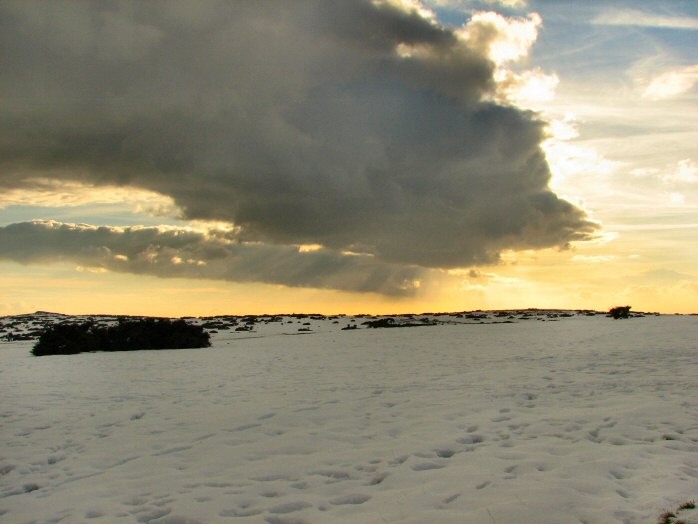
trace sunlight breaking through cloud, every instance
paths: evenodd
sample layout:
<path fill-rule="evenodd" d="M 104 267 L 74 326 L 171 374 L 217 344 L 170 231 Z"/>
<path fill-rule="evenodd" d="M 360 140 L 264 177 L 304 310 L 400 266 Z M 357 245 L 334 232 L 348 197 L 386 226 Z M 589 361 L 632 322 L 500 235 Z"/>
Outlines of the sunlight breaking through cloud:
<path fill-rule="evenodd" d="M 419 268 L 393 265 L 381 262 L 370 256 L 345 255 L 317 246 L 278 246 L 243 241 L 236 230 L 185 228 L 170 226 L 142 226 L 120 227 L 62 223 L 54 221 L 33 221 L 0 227 L 0 260 L 11 260 L 22 264 L 68 262 L 76 263 L 79 271 L 103 273 L 108 271 L 182 278 L 228 280 L 242 282 L 263 282 L 295 287 L 311 287 L 365 292 L 372 291 L 395 296 L 413 295 L 420 286 Z"/>
<path fill-rule="evenodd" d="M 0 209 L 14 205 L 56 207 L 68 207 L 89 204 L 124 204 L 131 206 L 134 210 L 160 216 L 177 216 L 179 212 L 172 198 L 151 191 L 130 187 L 108 186 L 101 186 L 74 181 L 40 177 L 25 179 L 19 187 L 6 187 L 0 194 Z"/>
<path fill-rule="evenodd" d="M 79 4 L 57 0 L 50 3 L 5 3 L 0 8 L 0 26 L 7 49 L 0 89 L 0 185 L 5 205 L 31 201 L 54 205 L 76 205 L 86 202 L 136 201 L 142 210 L 183 219 L 235 225 L 235 248 L 244 262 L 226 255 L 228 266 L 175 251 L 157 259 L 170 261 L 148 271 L 172 277 L 191 260 L 205 260 L 206 279 L 217 271 L 223 278 L 393 293 L 416 268 L 448 268 L 497 263 L 503 250 L 542 249 L 590 239 L 597 227 L 583 210 L 550 189 L 551 172 L 544 153 L 545 123 L 534 113 L 517 106 L 551 98 L 558 79 L 537 69 L 515 73 L 511 65 L 529 55 L 543 21 L 537 13 L 511 19 L 492 12 L 476 12 L 460 30 L 444 25 L 419 2 L 354 0 L 333 4 L 318 0 L 270 5 L 258 2 L 208 3 Z M 135 269 L 136 252 L 145 260 L 155 252 L 141 249 L 127 255 L 127 260 L 110 259 L 109 266 Z M 310 278 L 312 268 L 320 272 L 351 267 L 350 284 L 333 277 Z M 271 276 L 274 265 L 289 275 L 292 264 L 299 264 L 297 280 Z M 142 233 L 110 231 L 108 238 L 137 241 Z M 69 229 L 71 235 L 86 238 L 88 230 Z M 270 257 L 253 270 L 251 261 Z M 27 85 L 28 77 L 43 79 Z"/>

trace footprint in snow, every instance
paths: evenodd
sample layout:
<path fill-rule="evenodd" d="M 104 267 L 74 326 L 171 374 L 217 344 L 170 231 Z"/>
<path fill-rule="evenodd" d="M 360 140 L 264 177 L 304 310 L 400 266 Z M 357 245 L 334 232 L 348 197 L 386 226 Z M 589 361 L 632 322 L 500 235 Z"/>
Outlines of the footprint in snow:
<path fill-rule="evenodd" d="M 167 515 L 171 512 L 171 508 L 158 508 L 150 510 L 146 509 L 140 511 L 136 511 L 139 515 L 136 522 L 143 523 L 148 523 L 154 520 L 159 519 Z"/>
<path fill-rule="evenodd" d="M 248 424 L 242 425 L 232 429 L 226 431 L 232 432 L 236 432 L 243 431 L 255 428 L 261 426 L 261 424 L 255 423 L 252 423 Z"/>
<path fill-rule="evenodd" d="M 335 470 L 319 470 L 321 471 L 316 471 L 311 474 L 320 475 L 335 480 L 346 480 L 350 478 L 349 473 L 343 471 Z"/>
<path fill-rule="evenodd" d="M 351 494 L 349 495 L 342 496 L 330 500 L 330 503 L 334 505 L 357 505 L 362 504 L 371 499 L 371 497 L 367 495 L 363 494 Z"/>
<path fill-rule="evenodd" d="M 368 481 L 366 485 L 372 486 L 380 484 L 387 478 L 388 474 L 386 473 L 378 473 L 369 481 Z"/>
<path fill-rule="evenodd" d="M 297 501 L 283 504 L 273 507 L 268 510 L 270 513 L 277 514 L 285 514 L 303 510 L 312 507 L 312 504 L 302 501 Z"/>
<path fill-rule="evenodd" d="M 476 434 L 472 434 L 474 435 L 470 435 L 463 437 L 457 438 L 456 441 L 460 444 L 476 444 L 481 443 L 484 441 L 484 437 L 482 435 Z"/>
<path fill-rule="evenodd" d="M 461 494 L 457 493 L 443 499 L 442 502 L 444 504 L 448 504 L 452 502 L 457 499 L 460 495 Z"/>
<path fill-rule="evenodd" d="M 219 516 L 224 517 L 248 517 L 257 515 L 263 512 L 261 509 L 253 508 L 248 508 L 244 509 L 225 509 L 219 512 Z"/>
<path fill-rule="evenodd" d="M 306 520 L 294 518 L 280 517 L 266 517 L 265 520 L 268 524 L 308 524 Z"/>
<path fill-rule="evenodd" d="M 276 475 L 272 474 L 270 475 L 266 475 L 257 477 L 253 477 L 252 480 L 256 481 L 265 482 L 270 482 L 282 480 L 286 480 L 287 481 L 291 480 L 288 476 L 284 475 Z"/>
<path fill-rule="evenodd" d="M 162 456 L 180 452 L 188 450 L 192 448 L 192 446 L 182 446 L 178 447 L 176 447 L 170 448 L 156 453 L 152 456 Z"/>
<path fill-rule="evenodd" d="M 194 519 L 181 516 L 171 515 L 173 516 L 167 516 L 157 521 L 157 524 L 203 524 L 201 521 Z"/>
<path fill-rule="evenodd" d="M 424 462 L 413 465 L 411 469 L 415 471 L 426 471 L 436 469 L 442 469 L 446 465 L 433 462 Z"/>
<path fill-rule="evenodd" d="M 389 461 L 389 465 L 392 466 L 397 466 L 403 464 L 409 457 L 409 455 L 403 455 L 401 456 L 396 458 Z"/>

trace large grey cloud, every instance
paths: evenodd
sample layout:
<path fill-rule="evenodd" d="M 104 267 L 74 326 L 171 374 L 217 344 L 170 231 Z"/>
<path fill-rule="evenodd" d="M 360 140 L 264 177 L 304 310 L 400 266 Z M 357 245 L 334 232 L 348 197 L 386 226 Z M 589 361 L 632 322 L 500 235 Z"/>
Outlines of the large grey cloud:
<path fill-rule="evenodd" d="M 372 291 L 395 296 L 413 295 L 417 290 L 420 270 L 381 262 L 368 255 L 345 255 L 326 249 L 304 251 L 296 247 L 242 242 L 235 231 L 215 230 L 198 230 L 170 227 L 117 227 L 62 223 L 49 220 L 39 220 L 0 227 L 0 260 L 9 260 L 23 264 L 65 262 L 109 271 L 183 278 L 229 280 L 240 282 L 262 282 L 297 287 L 323 288 L 359 292 Z"/>
<path fill-rule="evenodd" d="M 3 57 L 0 92 L 0 187 L 17 187 L 36 176 L 81 180 L 93 184 L 129 185 L 157 191 L 174 198 L 187 218 L 227 220 L 241 228 L 240 239 L 284 246 L 315 242 L 329 249 L 370 253 L 388 263 L 434 267 L 457 267 L 496 261 L 500 250 L 544 248 L 586 238 L 595 228 L 582 211 L 556 196 L 548 187 L 550 172 L 542 151 L 543 125 L 533 113 L 483 100 L 493 90 L 493 66 L 481 48 L 471 50 L 452 30 L 391 2 L 313 0 L 213 2 L 55 2 L 3 2 L 0 6 L 0 42 Z"/>

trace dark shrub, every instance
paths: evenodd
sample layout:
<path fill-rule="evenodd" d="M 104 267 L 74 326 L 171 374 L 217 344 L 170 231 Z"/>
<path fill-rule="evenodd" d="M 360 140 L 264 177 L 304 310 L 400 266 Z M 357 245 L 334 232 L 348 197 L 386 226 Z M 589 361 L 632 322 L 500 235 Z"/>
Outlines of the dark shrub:
<path fill-rule="evenodd" d="M 631 306 L 620 306 L 609 309 L 609 313 L 614 319 L 629 318 L 629 314 Z"/>
<path fill-rule="evenodd" d="M 400 324 L 396 324 L 394 318 L 385 318 L 364 322 L 363 324 L 367 325 L 367 327 L 372 328 L 385 328 L 398 327 Z"/>
<path fill-rule="evenodd" d="M 363 322 L 363 325 L 365 325 L 369 328 L 395 328 L 414 327 L 428 325 L 435 325 L 435 322 L 430 321 L 429 319 L 423 318 L 419 323 L 407 322 L 396 322 L 394 318 L 388 317 L 384 318 Z"/>
<path fill-rule="evenodd" d="M 74 354 L 89 351 L 93 351 L 97 350 L 96 339 L 90 334 L 94 324 L 90 323 L 79 324 L 61 323 L 48 328 L 40 335 L 38 340 L 31 351 L 35 356 L 39 356 L 55 354 Z"/>
<path fill-rule="evenodd" d="M 92 323 L 74 324 L 58 324 L 48 328 L 42 333 L 32 351 L 35 356 L 62 354 L 73 354 L 94 351 L 123 351 L 149 349 L 172 349 L 210 347 L 210 337 L 201 326 L 188 325 L 184 320 L 154 319 L 150 318 L 141 320 L 119 319 L 118 325 L 110 326 L 97 326 Z"/>

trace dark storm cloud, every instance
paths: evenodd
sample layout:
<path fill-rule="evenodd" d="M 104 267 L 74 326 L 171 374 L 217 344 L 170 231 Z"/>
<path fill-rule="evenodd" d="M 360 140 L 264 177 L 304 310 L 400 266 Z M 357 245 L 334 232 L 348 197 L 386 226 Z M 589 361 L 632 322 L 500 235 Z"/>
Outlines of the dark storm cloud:
<path fill-rule="evenodd" d="M 324 288 L 360 292 L 372 291 L 395 296 L 406 296 L 416 293 L 419 270 L 376 261 L 373 257 L 343 254 L 324 249 L 305 251 L 293 246 L 283 246 L 241 242 L 235 232 L 216 230 L 197 230 L 168 227 L 116 227 L 61 223 L 54 221 L 33 221 L 13 224 L 0 228 L 0 260 L 10 260 L 21 264 L 67 262 L 94 269 L 169 277 L 227 280 L 242 282 L 261 282 L 296 287 Z"/>
<path fill-rule="evenodd" d="M 532 113 L 482 100 L 493 88 L 493 65 L 480 49 L 470 49 L 454 32 L 412 10 L 365 0 L 299 0 L 291 2 L 3 2 L 0 6 L 0 43 L 3 57 L 0 94 L 0 188 L 20 185 L 37 176 L 146 188 L 173 197 L 187 218 L 225 220 L 240 227 L 240 239 L 271 244 L 282 252 L 289 244 L 318 243 L 330 249 L 370 253 L 384 262 L 431 267 L 452 267 L 496 261 L 501 249 L 550 247 L 589 237 L 594 228 L 582 211 L 556 196 L 548 187 L 550 172 L 541 148 L 543 125 Z"/>

